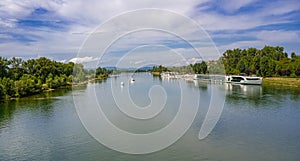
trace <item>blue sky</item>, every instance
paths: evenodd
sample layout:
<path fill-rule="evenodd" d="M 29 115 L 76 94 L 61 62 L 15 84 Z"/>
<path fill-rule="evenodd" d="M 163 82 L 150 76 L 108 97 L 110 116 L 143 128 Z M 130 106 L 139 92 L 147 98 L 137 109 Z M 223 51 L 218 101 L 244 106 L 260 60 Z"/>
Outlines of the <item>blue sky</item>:
<path fill-rule="evenodd" d="M 118 0 L 39 0 L 20 1 L 2 0 L 0 3 L 0 56 L 10 57 L 35 58 L 42 56 L 46 56 L 56 60 L 66 62 L 73 59 L 90 33 L 98 26 L 107 21 L 114 16 L 133 10 L 147 8 L 155 8 L 168 10 L 185 16 L 190 18 L 202 27 L 209 35 L 221 54 L 228 49 L 254 47 L 261 48 L 265 45 L 279 46 L 283 46 L 288 53 L 293 52 L 300 54 L 300 0 L 270 0 L 266 1 L 254 0 L 180 0 L 168 0 L 162 1 L 146 0 L 142 1 L 138 0 L 130 0 L 126 1 Z M 123 48 L 117 48 L 114 52 L 119 54 L 125 51 L 130 51 L 135 46 L 150 44 L 155 40 L 156 44 L 160 42 L 160 45 L 166 45 L 177 51 L 181 51 L 189 48 L 175 39 L 169 38 L 164 41 L 158 41 L 165 38 L 158 36 L 154 39 L 153 37 L 142 43 L 133 43 L 121 44 Z M 91 57 L 76 58 L 83 62 L 94 61 L 98 59 Z M 116 58 L 118 54 L 113 54 L 105 59 Z M 128 39 L 144 38 L 128 36 L 127 42 L 132 42 Z"/>

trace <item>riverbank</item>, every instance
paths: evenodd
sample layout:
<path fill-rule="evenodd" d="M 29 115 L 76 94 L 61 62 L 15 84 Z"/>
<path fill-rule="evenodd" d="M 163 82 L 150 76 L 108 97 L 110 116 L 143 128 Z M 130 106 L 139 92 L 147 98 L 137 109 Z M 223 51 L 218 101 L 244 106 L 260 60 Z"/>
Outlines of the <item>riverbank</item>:
<path fill-rule="evenodd" d="M 61 86 L 54 88 L 49 88 L 42 90 L 38 92 L 32 93 L 18 97 L 14 97 L 4 98 L 1 99 L 0 97 L 0 102 L 9 101 L 17 101 L 21 98 L 32 97 L 30 96 L 38 95 L 44 93 L 55 91 L 59 89 L 71 89 L 72 87 L 75 88 L 79 88 L 85 86 L 90 82 L 100 81 L 106 79 L 107 79 L 107 77 L 101 76 L 97 78 L 92 78 L 85 81 L 80 82 L 76 83 L 68 82 L 65 84 Z"/>
<path fill-rule="evenodd" d="M 268 77 L 263 79 L 263 84 L 261 85 L 266 86 L 278 86 L 295 87 L 300 87 L 300 78 L 290 78 L 274 77 Z"/>

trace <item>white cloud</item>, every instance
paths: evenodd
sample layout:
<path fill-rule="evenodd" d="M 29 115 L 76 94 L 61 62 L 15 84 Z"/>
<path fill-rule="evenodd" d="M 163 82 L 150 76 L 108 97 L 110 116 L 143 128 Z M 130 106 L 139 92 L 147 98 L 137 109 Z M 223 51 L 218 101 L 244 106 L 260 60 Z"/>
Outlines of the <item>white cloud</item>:
<path fill-rule="evenodd" d="M 292 31 L 288 31 L 274 30 L 268 31 L 264 30 L 264 31 L 257 32 L 257 38 L 264 41 L 264 42 L 273 43 L 287 43 L 291 42 L 298 43 L 300 42 L 300 33 L 298 32 Z"/>
<path fill-rule="evenodd" d="M 0 27 L 11 28 L 15 27 L 15 25 L 16 19 L 4 19 L 0 17 Z"/>
<path fill-rule="evenodd" d="M 6 42 L 0 42 L 1 55 L 31 55 L 38 54 L 45 55 L 55 53 L 77 53 L 85 39 L 98 25 L 108 20 L 112 17 L 131 10 L 146 8 L 157 8 L 170 10 L 182 14 L 186 16 L 190 16 L 207 30 L 213 32 L 219 32 L 219 34 L 213 34 L 214 38 L 229 38 L 237 36 L 242 39 L 228 42 L 218 47 L 221 51 L 232 48 L 261 47 L 266 44 L 279 44 L 291 42 L 299 42 L 299 28 L 295 31 L 275 30 L 251 31 L 241 34 L 237 33 L 237 31 L 252 29 L 267 25 L 289 23 L 296 20 L 293 14 L 283 15 L 285 14 L 299 11 L 300 2 L 296 0 L 264 2 L 265 6 L 252 11 L 238 14 L 233 14 L 240 9 L 259 2 L 256 0 L 246 0 L 242 1 L 238 0 L 225 1 L 225 0 L 218 1 L 223 9 L 230 14 L 224 16 L 218 12 L 213 10 L 207 11 L 207 4 L 214 3 L 207 0 L 189 0 L 185 1 L 177 0 L 166 0 L 162 1 L 144 0 L 130 0 L 126 1 L 118 0 L 89 0 L 85 1 L 81 0 L 63 1 L 65 0 L 40 0 L 20 1 L 0 0 L 0 39 L 5 39 Z M 176 40 L 172 36 L 156 32 L 145 32 L 124 37 L 123 41 L 117 42 L 111 51 L 115 52 L 133 48 L 145 43 L 151 45 L 164 44 L 168 41 Z M 68 21 L 63 25 L 64 29 L 60 30 L 55 28 L 39 27 L 35 27 L 28 29 L 18 27 L 18 20 L 28 18 L 34 10 L 34 9 L 41 7 L 51 12 L 39 18 L 55 22 Z M 195 41 L 194 44 L 200 44 L 197 47 L 206 58 L 205 52 L 214 52 L 208 47 L 204 48 L 204 42 L 199 43 L 201 39 L 204 35 L 195 35 L 194 30 L 182 23 L 180 24 L 172 19 L 168 19 L 163 15 L 155 18 L 162 20 L 171 26 L 170 28 L 175 29 L 188 37 L 190 41 Z M 120 30 L 121 24 L 116 24 L 106 28 L 106 30 L 98 31 L 98 34 L 107 34 L 103 39 L 113 36 L 113 32 Z M 145 19 L 145 15 L 141 15 L 130 21 L 123 21 L 126 27 L 128 22 L 139 21 L 149 23 L 152 19 Z M 85 56 L 73 60 L 85 62 L 92 61 L 97 57 L 92 55 Z M 26 42 L 22 40 L 18 40 L 9 34 L 1 32 L 9 32 L 23 36 L 32 41 Z M 194 49 L 177 49 L 181 47 L 174 47 L 174 50 L 183 51 L 185 52 Z M 113 60 L 119 59 L 115 55 L 108 57 Z M 101 41 L 97 41 L 95 45 L 101 46 Z M 296 49 L 299 53 L 300 47 L 294 47 Z M 232 31 L 225 33 L 222 31 Z M 168 61 L 167 57 L 164 61 Z M 139 62 L 139 60 L 131 62 Z M 253 38 L 250 41 L 249 37 Z M 109 60 L 104 61 L 111 62 Z"/>
<path fill-rule="evenodd" d="M 260 48 L 265 47 L 263 46 L 267 44 L 266 43 L 260 40 L 248 40 L 246 41 L 239 41 L 231 43 L 224 45 L 218 46 L 218 47 L 221 52 L 222 53 L 229 49 L 241 48 L 242 49 L 250 48 L 251 47 Z"/>
<path fill-rule="evenodd" d="M 100 60 L 98 59 L 100 58 L 86 57 L 78 57 L 74 58 L 73 57 L 70 61 L 69 59 L 69 62 L 80 63 L 88 63 L 96 61 Z"/>

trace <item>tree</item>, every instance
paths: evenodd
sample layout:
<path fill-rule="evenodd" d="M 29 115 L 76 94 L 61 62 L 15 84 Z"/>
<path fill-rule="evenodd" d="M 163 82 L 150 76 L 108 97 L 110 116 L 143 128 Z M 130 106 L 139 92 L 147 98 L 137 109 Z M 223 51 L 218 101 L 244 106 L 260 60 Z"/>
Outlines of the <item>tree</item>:
<path fill-rule="evenodd" d="M 246 69 L 246 64 L 244 59 L 241 59 L 238 63 L 237 65 L 237 69 L 242 73 L 244 73 Z"/>
<path fill-rule="evenodd" d="M 17 58 L 13 57 L 10 61 L 11 68 L 10 70 L 10 74 L 13 80 L 18 80 L 24 73 L 24 71 L 22 67 L 23 60 L 21 58 Z"/>
<path fill-rule="evenodd" d="M 0 77 L 8 77 L 9 75 L 8 76 L 9 68 L 10 67 L 8 67 L 10 63 L 6 58 L 0 57 Z"/>
<path fill-rule="evenodd" d="M 86 80 L 86 77 L 84 72 L 83 65 L 81 64 L 76 64 L 74 65 L 73 74 L 73 81 L 76 83 L 78 83 Z"/>
<path fill-rule="evenodd" d="M 260 59 L 261 59 L 260 55 L 256 55 L 253 60 L 253 66 L 252 64 L 253 68 L 254 72 L 255 70 L 255 74 L 259 75 L 260 73 Z"/>
<path fill-rule="evenodd" d="M 0 102 L 4 97 L 3 86 L 0 84 Z M 1 79 L 1 78 L 0 77 L 0 79 Z"/>
<path fill-rule="evenodd" d="M 14 81 L 9 78 L 5 77 L 1 79 L 0 80 L 0 84 L 2 87 L 2 91 L 5 98 L 9 98 L 13 96 L 14 96 L 15 92 L 14 91 Z"/>
<path fill-rule="evenodd" d="M 53 86 L 53 76 L 51 72 L 47 77 L 46 80 L 47 87 L 51 89 Z"/>
<path fill-rule="evenodd" d="M 261 76 L 265 77 L 267 74 L 269 65 L 267 64 L 269 64 L 269 60 L 267 56 L 263 56 L 260 60 L 260 72 Z"/>
<path fill-rule="evenodd" d="M 200 64 L 201 73 L 206 74 L 207 72 L 207 65 L 205 61 L 202 61 Z"/>
<path fill-rule="evenodd" d="M 160 66 L 153 66 L 152 71 L 153 72 L 159 72 L 160 73 L 168 71 L 168 69 L 162 65 L 158 65 Z"/>
<path fill-rule="evenodd" d="M 269 60 L 268 65 L 268 69 L 266 75 L 267 76 L 272 76 L 276 74 L 276 64 L 274 60 Z"/>
<path fill-rule="evenodd" d="M 200 62 L 202 63 L 194 63 L 196 64 L 192 65 L 192 68 L 196 74 L 206 74 L 207 72 L 207 63 L 206 65 L 205 61 Z"/>
<path fill-rule="evenodd" d="M 292 51 L 291 56 L 292 59 L 296 58 L 296 56 L 295 52 L 293 52 Z"/>
<path fill-rule="evenodd" d="M 296 77 L 297 76 L 300 76 L 300 68 L 298 68 L 295 72 Z"/>

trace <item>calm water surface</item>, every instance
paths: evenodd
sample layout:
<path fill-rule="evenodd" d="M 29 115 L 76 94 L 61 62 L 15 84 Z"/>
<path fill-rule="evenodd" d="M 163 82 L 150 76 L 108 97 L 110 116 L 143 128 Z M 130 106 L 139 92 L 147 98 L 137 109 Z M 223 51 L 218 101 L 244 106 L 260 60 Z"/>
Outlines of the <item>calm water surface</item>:
<path fill-rule="evenodd" d="M 180 88 L 177 80 L 162 80 L 147 73 L 134 74 L 135 84 L 126 84 L 121 89 L 120 82 L 130 79 L 130 74 L 124 74 L 117 78 L 110 78 L 105 81 L 91 84 L 84 88 L 72 91 L 65 89 L 13 101 L 0 104 L 0 160 L 121 160 L 204 160 L 300 160 L 300 89 L 272 87 L 209 84 L 198 82 L 185 82 L 186 88 L 190 89 L 191 93 L 200 92 L 200 104 L 198 113 L 191 127 L 184 136 L 171 146 L 161 151 L 144 155 L 133 155 L 116 152 L 100 144 L 89 135 L 81 123 L 74 106 L 73 97 L 81 96 L 91 88 L 96 90 L 98 100 L 103 106 L 104 111 L 114 124 L 120 128 L 135 133 L 146 133 L 157 130 L 167 125 L 174 117 L 180 103 Z M 111 92 L 112 87 L 121 91 L 129 88 L 129 94 L 136 105 L 144 107 L 151 103 L 148 93 L 153 85 L 162 86 L 168 96 L 165 107 L 154 120 L 135 121 L 123 115 L 116 107 Z M 212 86 L 222 90 L 226 90 L 226 100 L 221 117 L 216 126 L 207 138 L 203 140 L 198 140 L 198 134 L 209 104 Z"/>

